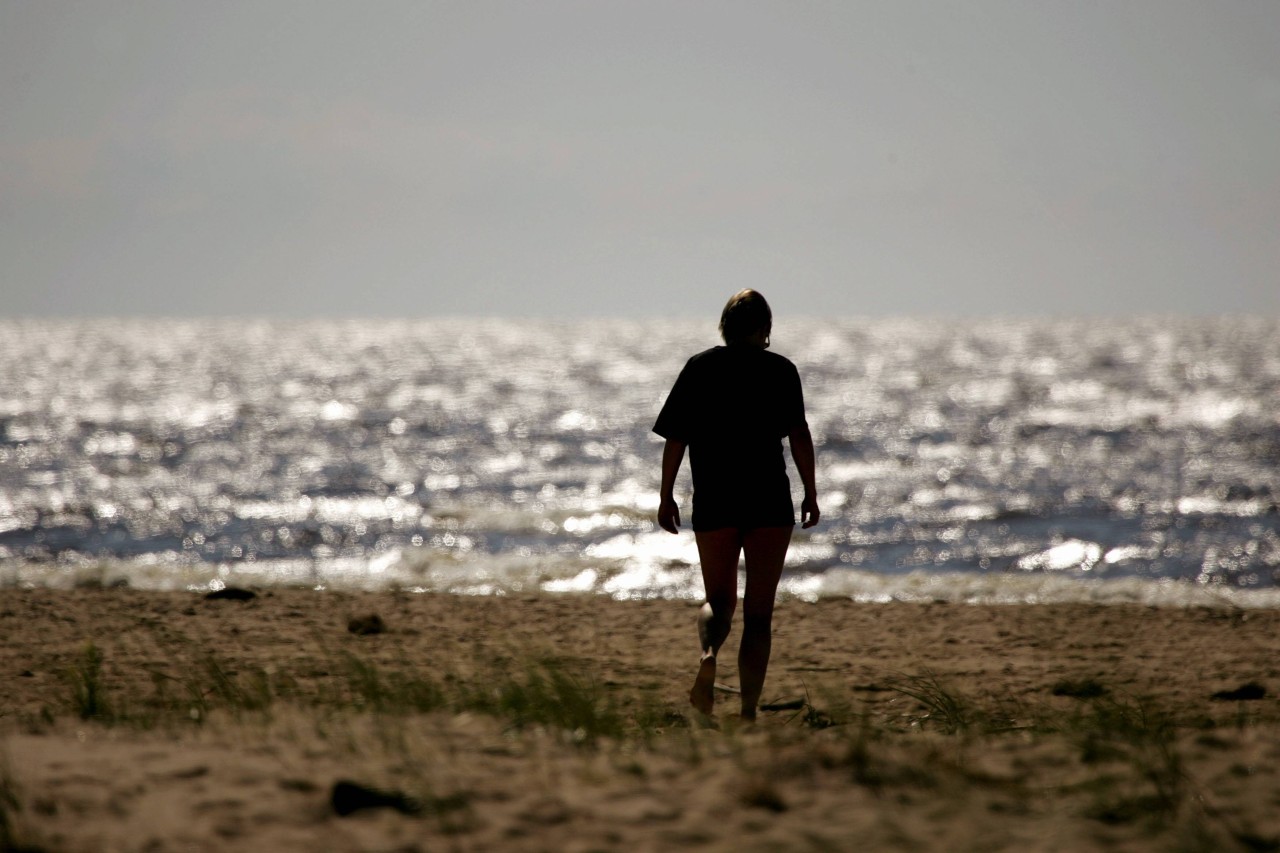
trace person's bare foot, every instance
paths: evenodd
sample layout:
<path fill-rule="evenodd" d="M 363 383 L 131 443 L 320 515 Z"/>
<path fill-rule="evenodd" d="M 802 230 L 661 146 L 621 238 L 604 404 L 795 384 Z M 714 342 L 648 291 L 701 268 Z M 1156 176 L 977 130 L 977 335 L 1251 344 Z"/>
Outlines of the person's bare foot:
<path fill-rule="evenodd" d="M 716 666 L 716 657 L 711 654 L 704 654 L 700 662 L 699 669 L 689 696 L 691 705 L 702 714 L 709 716 L 713 713 Z"/>

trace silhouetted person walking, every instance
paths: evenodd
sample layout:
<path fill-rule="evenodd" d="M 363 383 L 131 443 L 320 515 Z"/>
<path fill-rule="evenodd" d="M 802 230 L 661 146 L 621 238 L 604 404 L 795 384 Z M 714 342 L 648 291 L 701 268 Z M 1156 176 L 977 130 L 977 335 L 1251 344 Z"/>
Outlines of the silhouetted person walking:
<path fill-rule="evenodd" d="M 707 599 L 697 617 L 701 659 L 689 700 L 704 715 L 713 712 L 716 655 L 729 633 L 737 601 L 737 572 L 740 553 L 745 557 L 746 585 L 743 600 L 743 632 L 739 654 L 742 720 L 754 721 L 771 651 L 771 622 L 776 592 L 795 521 L 781 438 L 788 438 L 796 468 L 803 483 L 802 527 L 811 528 L 820 519 L 815 478 L 815 451 L 805 416 L 800 378 L 794 365 L 785 357 L 769 352 L 772 315 L 764 296 L 746 289 L 731 297 L 721 314 L 720 331 L 725 343 L 689 358 L 657 418 L 654 431 L 665 438 L 658 522 L 667 532 L 678 533 L 681 516 L 672 489 L 687 446 L 693 475 L 693 524 Z"/>

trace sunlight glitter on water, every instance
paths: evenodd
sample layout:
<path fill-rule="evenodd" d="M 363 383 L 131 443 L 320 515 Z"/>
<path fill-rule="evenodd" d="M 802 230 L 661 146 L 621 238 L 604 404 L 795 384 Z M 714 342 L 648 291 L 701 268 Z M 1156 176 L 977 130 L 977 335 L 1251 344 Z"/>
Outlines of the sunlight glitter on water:
<path fill-rule="evenodd" d="M 226 572 L 262 583 L 377 584 L 452 590 L 580 589 L 619 595 L 693 595 L 699 586 L 692 537 L 661 534 L 654 528 L 660 443 L 648 429 L 685 356 L 715 342 L 713 324 L 608 321 L 572 323 L 501 321 L 168 322 L 164 321 L 0 321 L 0 467 L 0 583 L 60 583 L 98 576 L 142 586 L 203 583 Z M 1280 574 L 1276 503 L 1280 493 L 1280 328 L 1272 319 L 1139 320 L 1051 321 L 779 320 L 773 347 L 798 363 L 818 450 L 825 523 L 797 538 L 787 566 L 795 584 L 843 595 L 849 571 L 868 571 L 889 585 L 924 570 L 957 585 L 1007 584 L 1013 590 L 1045 577 L 1253 589 L 1275 587 Z M 688 515 L 688 473 L 677 484 Z"/>

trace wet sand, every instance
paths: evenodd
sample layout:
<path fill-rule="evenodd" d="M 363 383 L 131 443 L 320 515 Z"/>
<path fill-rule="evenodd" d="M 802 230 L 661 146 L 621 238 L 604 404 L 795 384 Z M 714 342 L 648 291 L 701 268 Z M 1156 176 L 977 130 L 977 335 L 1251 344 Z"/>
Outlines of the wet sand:
<path fill-rule="evenodd" d="M 752 728 L 735 725 L 736 627 L 721 655 L 717 711 L 708 721 L 686 704 L 698 659 L 693 603 L 556 596 L 483 598 L 274 589 L 246 601 L 207 601 L 197 594 L 90 590 L 0 592 L 0 845 L 43 850 L 947 850 L 1280 850 L 1280 612 L 1095 605 L 996 606 L 785 602 L 779 605 L 765 701 L 777 705 Z M 342 781 L 392 796 L 379 804 L 349 800 Z"/>

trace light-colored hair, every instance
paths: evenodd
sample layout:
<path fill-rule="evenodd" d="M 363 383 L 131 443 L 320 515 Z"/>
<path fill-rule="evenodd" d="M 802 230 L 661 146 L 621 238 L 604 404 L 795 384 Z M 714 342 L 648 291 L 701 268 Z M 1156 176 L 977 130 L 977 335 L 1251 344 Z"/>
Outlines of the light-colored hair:
<path fill-rule="evenodd" d="M 771 310 L 763 295 L 753 289 L 744 289 L 734 295 L 729 299 L 722 312 L 719 325 L 720 334 L 727 345 L 741 341 L 760 330 L 768 332 L 771 328 L 772 318 Z"/>

